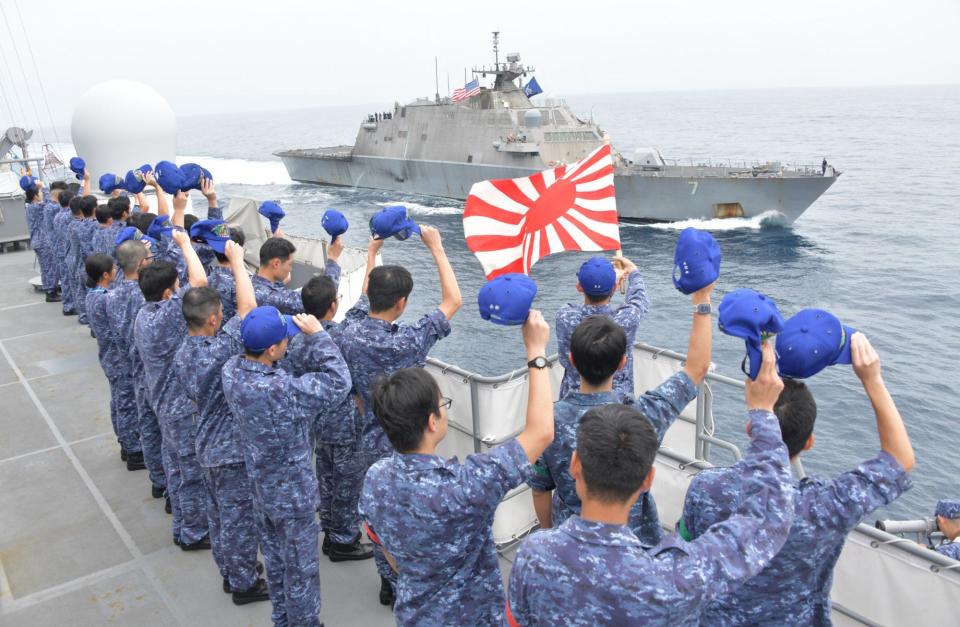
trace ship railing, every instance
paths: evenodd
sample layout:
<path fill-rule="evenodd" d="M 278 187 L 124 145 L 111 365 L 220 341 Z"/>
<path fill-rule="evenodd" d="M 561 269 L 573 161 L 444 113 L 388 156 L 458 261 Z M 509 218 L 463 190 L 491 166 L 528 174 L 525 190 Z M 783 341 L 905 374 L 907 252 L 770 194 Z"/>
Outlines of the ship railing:
<path fill-rule="evenodd" d="M 666 166 L 701 169 L 712 168 L 731 170 L 738 170 L 746 172 L 758 171 L 767 172 L 788 172 L 794 174 L 804 174 L 820 176 L 822 172 L 822 164 L 775 162 L 737 160 L 715 160 L 710 158 L 703 160 L 688 157 L 686 158 L 662 158 Z"/>
<path fill-rule="evenodd" d="M 908 540 L 861 523 L 849 534 L 834 571 L 833 596 L 833 619 L 840 624 L 905 624 L 919 620 L 928 624 L 953 623 L 960 598 L 960 563 Z M 437 454 L 461 457 L 487 450 L 516 436 L 524 425 L 527 394 L 527 371 L 525 367 L 498 376 L 484 376 L 430 357 L 425 367 L 437 380 L 443 395 L 455 400 L 448 413 L 450 429 Z M 682 513 L 687 488 L 698 472 L 713 465 L 711 461 L 719 452 L 727 461 L 740 459 L 740 447 L 715 435 L 713 410 L 716 393 L 742 393 L 744 383 L 711 370 L 700 387 L 699 397 L 688 405 L 668 431 L 656 458 L 657 475 L 652 488 L 663 528 L 673 530 Z M 522 485 L 505 495 L 494 518 L 493 536 L 500 552 L 508 558 L 517 543 L 538 527 L 527 485 Z M 685 355 L 638 342 L 633 348 L 635 390 L 651 390 L 684 365 Z M 551 383 L 556 396 L 563 371 L 556 354 L 549 358 Z M 803 468 L 795 465 L 796 476 L 802 476 Z"/>

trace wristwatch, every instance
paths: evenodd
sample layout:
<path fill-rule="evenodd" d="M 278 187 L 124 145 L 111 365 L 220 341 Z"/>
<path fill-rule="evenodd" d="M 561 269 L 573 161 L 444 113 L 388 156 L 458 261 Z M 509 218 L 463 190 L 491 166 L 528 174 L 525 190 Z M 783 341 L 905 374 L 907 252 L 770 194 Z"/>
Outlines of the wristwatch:
<path fill-rule="evenodd" d="M 712 308 L 711 303 L 700 303 L 694 305 L 694 313 L 702 315 L 710 315 L 712 312 Z"/>
<path fill-rule="evenodd" d="M 548 366 L 548 362 L 546 358 L 542 356 L 538 356 L 527 363 L 528 368 L 532 368 L 543 369 Z"/>

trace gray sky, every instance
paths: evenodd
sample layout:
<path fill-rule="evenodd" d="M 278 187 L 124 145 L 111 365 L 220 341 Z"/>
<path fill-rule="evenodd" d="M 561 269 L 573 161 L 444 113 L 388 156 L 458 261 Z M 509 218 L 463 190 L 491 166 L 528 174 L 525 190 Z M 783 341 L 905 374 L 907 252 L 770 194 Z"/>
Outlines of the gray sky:
<path fill-rule="evenodd" d="M 805 0 L 797 2 L 691 0 L 666 2 L 593 0 L 589 2 L 415 1 L 296 2 L 280 0 L 252 3 L 169 0 L 157 2 L 49 0 L 17 0 L 56 123 L 68 123 L 77 99 L 93 84 L 111 78 L 138 79 L 151 85 L 167 98 L 178 115 L 401 101 L 434 94 L 434 56 L 439 56 L 441 92 L 462 82 L 464 67 L 492 62 L 490 30 L 501 30 L 501 53 L 520 51 L 524 62 L 536 66 L 538 79 L 548 95 L 649 91 L 781 87 L 960 83 L 960 0 L 871 1 L 861 0 Z M 17 91 L 27 120 L 0 110 L 0 124 L 18 123 L 35 128 L 35 117 L 5 28 L 11 27 L 30 80 L 34 74 L 13 0 L 0 0 L 8 21 L 0 27 L 0 82 L 9 101 Z M 31 87 L 45 125 L 49 122 L 36 84 Z"/>

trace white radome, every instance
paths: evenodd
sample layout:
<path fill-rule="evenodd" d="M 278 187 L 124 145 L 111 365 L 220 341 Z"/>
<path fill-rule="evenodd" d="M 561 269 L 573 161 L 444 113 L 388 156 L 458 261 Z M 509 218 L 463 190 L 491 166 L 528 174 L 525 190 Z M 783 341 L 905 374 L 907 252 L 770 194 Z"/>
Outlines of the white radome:
<path fill-rule="evenodd" d="M 91 186 L 96 190 L 98 178 L 104 173 L 113 173 L 123 177 L 127 171 L 146 163 L 154 165 L 161 160 L 176 161 L 177 128 L 175 114 L 165 98 L 149 85 L 129 80 L 110 80 L 95 85 L 82 96 L 74 112 L 71 127 L 72 141 L 78 155 L 84 159 L 91 178 Z"/>

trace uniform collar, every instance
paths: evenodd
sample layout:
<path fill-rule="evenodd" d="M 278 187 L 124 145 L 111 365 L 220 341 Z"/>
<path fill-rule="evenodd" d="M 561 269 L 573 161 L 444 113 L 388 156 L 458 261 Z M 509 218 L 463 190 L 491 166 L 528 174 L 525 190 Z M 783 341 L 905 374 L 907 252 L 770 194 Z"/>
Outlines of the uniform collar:
<path fill-rule="evenodd" d="M 397 465 L 406 470 L 427 470 L 437 468 L 444 468 L 448 462 L 438 455 L 424 454 L 403 454 L 395 452 L 393 457 Z"/>
<path fill-rule="evenodd" d="M 611 391 L 592 393 L 584 393 L 577 391 L 571 391 L 560 400 L 576 405 L 585 406 L 593 406 L 604 405 L 618 402 L 618 398 L 615 392 Z"/>
<path fill-rule="evenodd" d="M 282 288 L 286 287 L 283 281 L 272 281 L 262 276 L 258 274 L 254 274 L 253 281 L 256 282 L 258 281 L 265 284 L 273 287 L 277 287 Z"/>
<path fill-rule="evenodd" d="M 368 314 L 365 320 L 366 324 L 393 333 L 397 331 L 399 327 L 396 323 L 390 323 L 381 319 L 372 317 Z"/>
<path fill-rule="evenodd" d="M 642 548 L 640 541 L 627 526 L 603 523 L 584 520 L 578 515 L 573 515 L 560 526 L 561 531 L 583 543 L 600 545 Z"/>
<path fill-rule="evenodd" d="M 248 359 L 244 356 L 240 354 L 238 368 L 252 372 L 257 372 L 265 374 L 271 374 L 276 371 L 276 367 L 266 365 L 260 362 Z"/>

